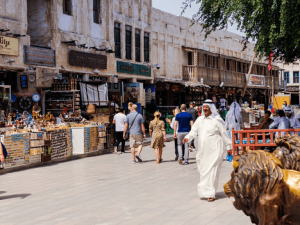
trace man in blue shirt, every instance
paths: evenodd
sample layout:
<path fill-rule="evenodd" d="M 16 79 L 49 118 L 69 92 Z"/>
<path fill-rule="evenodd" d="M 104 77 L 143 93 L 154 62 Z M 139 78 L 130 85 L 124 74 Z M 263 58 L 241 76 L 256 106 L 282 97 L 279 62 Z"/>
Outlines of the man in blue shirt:
<path fill-rule="evenodd" d="M 187 112 L 186 113 L 186 108 L 187 108 L 185 104 L 182 104 L 180 108 L 181 110 L 181 112 L 180 113 L 176 115 L 175 120 L 174 130 L 177 130 L 177 126 L 178 128 L 178 133 L 174 132 L 174 138 L 179 140 L 177 142 L 178 144 L 179 160 L 178 159 L 179 164 L 183 164 L 183 160 L 182 145 L 183 145 L 182 141 L 187 134 L 189 133 L 193 124 L 193 118 L 191 114 Z M 185 160 L 184 165 L 190 164 L 188 162 L 189 157 L 188 144 L 186 141 L 185 146 L 185 154 L 184 158 Z"/>
<path fill-rule="evenodd" d="M 278 111 L 280 118 L 275 120 L 269 127 L 269 129 L 290 129 L 290 123 L 289 119 L 285 117 L 285 114 L 283 110 L 280 110 Z M 281 137 L 283 137 L 286 133 L 287 132 L 281 132 Z M 278 137 L 278 133 L 277 131 L 275 137 L 278 138 L 279 136 Z"/>
<path fill-rule="evenodd" d="M 294 116 L 294 112 L 292 108 L 290 108 L 286 107 L 284 111 L 287 118 L 290 122 L 290 128 L 297 129 L 299 129 L 300 127 L 300 123 L 298 119 Z M 294 135 L 294 132 L 290 132 L 291 135 Z M 300 134 L 300 132 L 297 132 L 298 137 Z"/>

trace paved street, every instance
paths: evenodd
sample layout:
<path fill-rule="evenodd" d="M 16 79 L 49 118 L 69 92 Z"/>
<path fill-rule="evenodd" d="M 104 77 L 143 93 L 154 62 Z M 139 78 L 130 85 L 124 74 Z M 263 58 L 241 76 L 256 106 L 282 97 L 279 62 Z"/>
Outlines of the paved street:
<path fill-rule="evenodd" d="M 199 176 L 195 162 L 195 153 L 191 154 L 190 165 L 182 166 L 174 161 L 173 142 L 168 142 L 163 155 L 164 163 L 157 165 L 153 150 L 146 146 L 142 153 L 143 163 L 132 164 L 130 152 L 120 155 L 110 154 L 87 158 L 1 175 L 0 204 L 0 225 L 12 225 L 16 224 L 27 225 L 54 225 L 80 224 L 84 225 L 105 224 L 174 224 L 245 225 L 251 225 L 250 218 L 244 215 L 241 211 L 237 211 L 232 205 L 231 200 L 227 198 L 223 192 L 223 184 L 229 179 L 232 168 L 230 162 L 224 162 L 216 202 L 209 203 L 205 200 L 200 200 L 197 195 L 196 186 L 199 181 Z"/>

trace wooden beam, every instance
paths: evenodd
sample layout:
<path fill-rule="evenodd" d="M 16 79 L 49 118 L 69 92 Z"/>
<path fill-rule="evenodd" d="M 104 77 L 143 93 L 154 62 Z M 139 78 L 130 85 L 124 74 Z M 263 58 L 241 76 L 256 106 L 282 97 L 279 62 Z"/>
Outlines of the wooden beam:
<path fill-rule="evenodd" d="M 246 83 L 242 97 L 244 97 L 246 92 L 247 87 L 249 80 L 252 68 L 255 57 L 255 53 L 254 53 L 251 63 L 248 73 L 248 74 L 247 78 Z"/>

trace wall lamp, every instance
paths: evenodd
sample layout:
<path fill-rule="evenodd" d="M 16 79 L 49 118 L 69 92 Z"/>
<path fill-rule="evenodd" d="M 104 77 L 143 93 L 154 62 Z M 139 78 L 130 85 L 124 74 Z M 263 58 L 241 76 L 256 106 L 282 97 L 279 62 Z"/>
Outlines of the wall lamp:
<path fill-rule="evenodd" d="M 89 47 L 86 47 L 86 44 L 78 44 L 77 46 L 81 48 L 83 48 L 87 49 Z"/>
<path fill-rule="evenodd" d="M 116 52 L 111 49 L 109 49 L 105 51 L 108 53 L 114 53 Z"/>
<path fill-rule="evenodd" d="M 70 40 L 72 41 L 62 41 L 61 43 L 65 44 L 69 46 L 76 46 L 76 41 L 74 40 Z"/>
<path fill-rule="evenodd" d="M 153 64 L 152 67 L 155 68 L 160 69 L 162 67 L 158 64 Z"/>
<path fill-rule="evenodd" d="M 16 34 L 13 34 L 14 37 L 23 37 L 27 35 Z"/>

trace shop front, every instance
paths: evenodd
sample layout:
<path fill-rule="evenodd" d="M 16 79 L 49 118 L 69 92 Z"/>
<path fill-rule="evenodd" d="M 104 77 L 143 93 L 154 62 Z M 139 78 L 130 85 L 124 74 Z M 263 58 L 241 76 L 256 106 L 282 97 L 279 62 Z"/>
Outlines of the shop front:
<path fill-rule="evenodd" d="M 173 114 L 173 109 L 179 108 L 181 104 L 185 104 L 188 106 L 190 102 L 195 102 L 196 106 L 198 106 L 202 104 L 206 98 L 210 87 L 207 85 L 202 84 L 197 82 L 193 82 L 185 81 L 177 79 L 171 79 L 163 77 L 155 77 L 156 91 L 156 103 L 159 109 L 164 116 L 171 115 Z"/>
<path fill-rule="evenodd" d="M 117 74 L 121 87 L 121 93 L 122 105 L 126 110 L 128 107 L 128 103 L 131 102 L 138 106 L 138 112 L 145 116 L 147 107 L 146 100 L 146 91 L 150 92 L 154 90 L 155 91 L 154 87 L 151 83 L 152 80 L 151 75 L 151 66 L 144 65 L 125 62 L 121 61 L 117 61 Z M 151 101 L 151 93 L 147 93 L 147 99 Z"/>
<path fill-rule="evenodd" d="M 8 154 L 5 167 L 12 167 L 52 160 L 60 160 L 76 154 L 87 154 L 96 151 L 100 154 L 110 148 L 111 138 L 110 116 L 113 112 L 108 101 L 106 78 L 94 73 L 79 73 L 76 67 L 83 67 L 97 69 L 106 69 L 107 60 L 106 56 L 76 51 L 69 51 L 68 56 L 69 65 L 62 66 L 61 70 L 56 67 L 56 51 L 52 49 L 29 46 L 24 46 L 24 63 L 28 66 L 28 70 L 18 72 L 14 75 L 13 71 L 1 70 L 0 78 L 4 88 L 0 94 L 2 101 L 0 113 L 1 127 L 1 139 L 7 150 Z"/>

